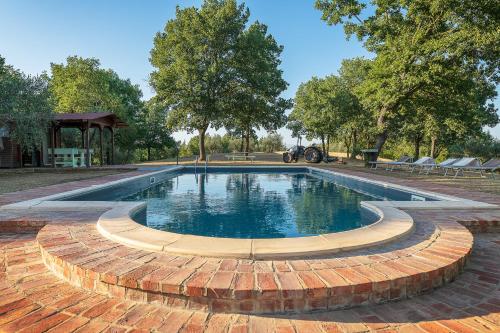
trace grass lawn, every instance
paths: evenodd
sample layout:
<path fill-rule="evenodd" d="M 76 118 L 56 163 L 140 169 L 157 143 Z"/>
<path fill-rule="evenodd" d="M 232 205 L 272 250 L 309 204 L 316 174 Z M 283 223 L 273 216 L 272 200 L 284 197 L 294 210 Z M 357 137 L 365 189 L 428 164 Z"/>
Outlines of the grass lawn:
<path fill-rule="evenodd" d="M 99 177 L 114 174 L 130 171 L 131 170 L 117 169 L 102 169 L 80 170 L 76 169 L 68 170 L 50 170 L 50 169 L 39 171 L 31 172 L 27 170 L 10 170 L 0 170 L 0 194 L 5 193 L 25 190 L 38 187 L 51 185 L 68 182 L 81 180 Z"/>

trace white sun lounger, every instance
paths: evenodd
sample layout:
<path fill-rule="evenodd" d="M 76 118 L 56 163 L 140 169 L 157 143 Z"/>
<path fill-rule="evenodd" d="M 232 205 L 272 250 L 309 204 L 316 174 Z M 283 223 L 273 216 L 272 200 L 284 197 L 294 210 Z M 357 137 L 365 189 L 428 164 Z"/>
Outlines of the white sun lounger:
<path fill-rule="evenodd" d="M 454 179 L 460 173 L 463 175 L 464 170 L 476 168 L 474 167 L 480 167 L 481 165 L 480 161 L 476 158 L 466 157 L 464 157 L 452 164 L 444 167 L 445 171 L 445 176 L 446 176 L 449 170 L 455 171 Z"/>
<path fill-rule="evenodd" d="M 439 168 L 443 169 L 446 167 L 451 165 L 459 160 L 459 158 L 449 158 L 444 161 L 437 164 L 432 165 L 428 165 L 424 166 L 422 171 L 423 173 L 423 170 L 426 170 L 426 175 L 428 175 L 434 168 L 439 169 Z"/>
<path fill-rule="evenodd" d="M 430 157 L 423 157 L 412 163 L 407 163 L 407 164 L 411 169 L 411 173 L 413 173 L 414 172 L 416 168 L 420 168 L 419 174 L 427 167 L 431 167 L 436 166 L 436 163 L 434 159 Z"/>
<path fill-rule="evenodd" d="M 371 164 L 371 168 L 376 169 L 377 169 L 378 165 L 386 165 L 386 170 L 388 170 L 393 171 L 393 170 L 395 166 L 400 166 L 407 165 L 412 162 L 413 158 L 405 155 L 405 156 L 400 157 L 397 161 L 380 161 L 382 162 L 377 161 L 373 162 L 368 162 Z"/>
<path fill-rule="evenodd" d="M 490 172 L 492 176 L 493 179 L 495 179 L 495 172 L 500 169 L 500 159 L 496 158 L 492 158 L 480 166 L 470 168 L 471 171 L 478 171 L 481 173 L 481 177 L 485 175 L 485 173 Z"/>

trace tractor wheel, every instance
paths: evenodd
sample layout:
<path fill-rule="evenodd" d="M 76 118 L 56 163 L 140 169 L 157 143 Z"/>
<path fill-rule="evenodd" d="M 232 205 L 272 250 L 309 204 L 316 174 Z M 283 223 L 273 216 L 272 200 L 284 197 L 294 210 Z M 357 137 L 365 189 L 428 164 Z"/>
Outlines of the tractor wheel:
<path fill-rule="evenodd" d="M 304 154 L 305 161 L 308 163 L 320 163 L 323 158 L 323 154 L 322 153 L 318 148 L 314 147 L 309 147 L 305 149 Z"/>
<path fill-rule="evenodd" d="M 283 154 L 283 162 L 286 163 L 292 163 L 292 162 L 294 159 L 294 157 L 292 153 L 288 152 L 284 153 Z"/>

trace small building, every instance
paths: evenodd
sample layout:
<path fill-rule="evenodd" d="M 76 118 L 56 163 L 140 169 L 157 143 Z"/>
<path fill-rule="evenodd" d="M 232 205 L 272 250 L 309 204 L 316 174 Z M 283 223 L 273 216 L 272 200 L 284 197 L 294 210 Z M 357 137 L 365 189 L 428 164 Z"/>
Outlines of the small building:
<path fill-rule="evenodd" d="M 7 126 L 5 126 L 0 128 L 0 168 L 15 168 L 21 166 L 22 156 L 20 146 L 11 140 Z"/>
<path fill-rule="evenodd" d="M 129 126 L 114 114 L 109 112 L 95 112 L 93 113 L 73 113 L 55 114 L 50 124 L 48 133 L 46 137 L 41 138 L 40 149 L 30 153 L 22 152 L 20 145 L 15 142 L 9 135 L 8 126 L 0 127 L 0 168 L 14 168 L 26 166 L 36 167 L 53 166 L 51 167 L 62 166 L 80 167 L 85 166 L 90 167 L 92 159 L 93 152 L 90 132 L 92 128 L 97 128 L 98 130 L 99 165 L 114 164 L 115 146 L 114 141 L 115 129 Z M 62 147 L 62 128 L 76 128 L 80 130 L 81 136 L 81 143 L 72 147 Z M 103 148 L 103 134 L 106 130 L 110 131 L 110 148 L 106 154 Z"/>

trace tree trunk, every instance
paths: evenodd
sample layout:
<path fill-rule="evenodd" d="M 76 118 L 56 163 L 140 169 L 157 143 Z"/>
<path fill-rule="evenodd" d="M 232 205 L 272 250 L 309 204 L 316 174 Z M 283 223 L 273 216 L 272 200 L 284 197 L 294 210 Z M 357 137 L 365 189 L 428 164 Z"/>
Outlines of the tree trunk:
<path fill-rule="evenodd" d="M 238 151 L 243 152 L 244 146 L 245 136 L 243 131 L 242 130 L 241 139 L 240 150 Z"/>
<path fill-rule="evenodd" d="M 326 155 L 325 155 L 328 159 L 329 155 L 330 141 L 330 135 L 327 135 L 327 142 L 326 151 Z"/>
<path fill-rule="evenodd" d="M 415 160 L 418 160 L 419 158 L 420 152 L 420 148 L 422 137 L 418 135 L 415 137 L 414 144 L 414 156 Z"/>
<path fill-rule="evenodd" d="M 199 129 L 199 151 L 200 155 L 199 157 L 199 161 L 205 161 L 206 157 L 205 141 L 205 137 L 207 128 L 205 127 L 206 128 Z"/>
<path fill-rule="evenodd" d="M 325 143 L 325 139 L 324 135 L 321 135 L 322 148 L 323 154 L 324 156 L 326 153 Z"/>
<path fill-rule="evenodd" d="M 251 129 L 247 128 L 245 138 L 245 156 L 248 156 L 250 143 L 250 130 Z"/>
<path fill-rule="evenodd" d="M 351 157 L 352 159 L 356 159 L 355 153 L 356 155 L 357 141 L 357 132 L 354 128 L 353 132 L 352 141 L 352 150 Z"/>
<path fill-rule="evenodd" d="M 377 149 L 377 158 L 380 153 L 387 139 L 387 131 L 384 130 L 382 133 L 380 133 L 376 136 L 375 149 Z"/>
<path fill-rule="evenodd" d="M 375 149 L 377 149 L 377 159 L 381 152 L 384 145 L 387 139 L 388 135 L 387 130 L 385 127 L 385 108 L 381 113 L 377 120 L 377 126 L 381 132 L 376 136 Z"/>
<path fill-rule="evenodd" d="M 431 153 L 430 151 L 431 158 L 435 158 L 436 156 L 436 143 L 437 139 L 434 135 L 432 138 L 431 136 Z"/>
<path fill-rule="evenodd" d="M 350 151 L 352 140 L 351 140 L 352 138 L 350 134 L 345 136 L 344 137 L 344 145 L 346 149 L 346 157 L 349 158 L 350 156 Z"/>
<path fill-rule="evenodd" d="M 147 160 L 150 161 L 151 161 L 151 147 L 148 146 L 147 149 Z"/>

